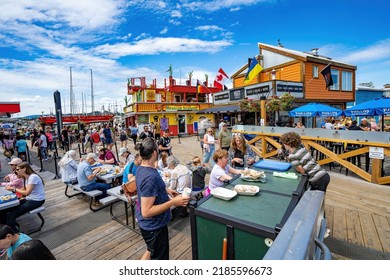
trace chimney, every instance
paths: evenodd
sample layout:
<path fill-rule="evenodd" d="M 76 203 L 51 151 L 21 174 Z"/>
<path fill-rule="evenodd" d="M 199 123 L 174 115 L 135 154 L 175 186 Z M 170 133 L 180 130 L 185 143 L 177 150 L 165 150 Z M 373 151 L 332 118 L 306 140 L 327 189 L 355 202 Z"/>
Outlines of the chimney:
<path fill-rule="evenodd" d="M 319 48 L 314 48 L 312 49 L 311 50 L 311 51 L 314 56 L 318 56 L 318 52 Z"/>

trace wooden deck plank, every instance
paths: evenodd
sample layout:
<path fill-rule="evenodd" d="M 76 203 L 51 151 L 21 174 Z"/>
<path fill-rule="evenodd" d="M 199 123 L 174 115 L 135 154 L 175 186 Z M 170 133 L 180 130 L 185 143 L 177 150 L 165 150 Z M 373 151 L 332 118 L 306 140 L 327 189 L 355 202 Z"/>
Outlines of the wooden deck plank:
<path fill-rule="evenodd" d="M 333 226 L 334 218 L 334 207 L 329 205 L 325 204 L 325 215 L 327 222 L 327 226 L 330 230 L 330 236 L 333 237 L 333 232 L 334 224 Z"/>
<path fill-rule="evenodd" d="M 387 218 L 382 216 L 377 215 L 373 215 L 373 217 L 378 234 L 380 238 L 383 249 L 384 252 L 389 253 L 390 253 L 390 224 Z"/>
<path fill-rule="evenodd" d="M 373 219 L 372 214 L 370 214 L 365 212 L 361 212 L 359 213 L 361 226 L 362 228 L 362 232 L 364 240 L 364 247 L 372 248 L 373 249 L 379 251 L 383 251 L 383 247 L 382 247 L 378 233 Z"/>
<path fill-rule="evenodd" d="M 356 211 L 349 211 L 347 212 L 346 213 L 347 235 L 347 241 L 353 243 L 357 244 L 361 246 L 364 246 L 364 242 L 361 225 L 359 217 L 359 213 Z"/>
<path fill-rule="evenodd" d="M 333 231 L 333 237 L 340 240 L 347 241 L 348 236 L 347 233 L 346 211 L 344 208 L 338 207 L 334 207 L 334 212 Z"/>

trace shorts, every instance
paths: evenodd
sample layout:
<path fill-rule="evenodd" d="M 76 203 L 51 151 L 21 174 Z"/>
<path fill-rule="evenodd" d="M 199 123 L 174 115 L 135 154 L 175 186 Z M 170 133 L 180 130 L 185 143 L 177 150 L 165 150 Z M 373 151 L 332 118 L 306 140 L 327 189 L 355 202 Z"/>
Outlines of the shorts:
<path fill-rule="evenodd" d="M 165 226 L 164 227 L 151 231 L 143 230 L 141 227 L 140 229 L 142 236 L 144 239 L 147 246 L 147 250 L 150 252 L 150 256 L 151 260 L 169 260 L 169 243 L 168 228 L 169 227 Z"/>
<path fill-rule="evenodd" d="M 113 139 L 111 138 L 106 138 L 105 140 L 105 144 L 112 144 L 113 143 Z"/>
<path fill-rule="evenodd" d="M 311 185 L 311 190 L 316 190 L 326 192 L 328 184 L 329 184 L 330 180 L 330 176 L 327 172 L 326 174 L 317 180 L 318 181 L 313 182 L 309 182 L 310 187 Z"/>

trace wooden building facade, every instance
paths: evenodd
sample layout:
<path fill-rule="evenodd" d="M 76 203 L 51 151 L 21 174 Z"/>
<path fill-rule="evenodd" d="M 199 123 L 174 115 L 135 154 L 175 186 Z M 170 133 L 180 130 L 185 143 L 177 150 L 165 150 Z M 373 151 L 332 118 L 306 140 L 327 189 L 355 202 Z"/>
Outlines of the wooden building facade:
<path fill-rule="evenodd" d="M 263 69 L 253 80 L 246 84 L 243 83 L 248 69 L 247 63 L 232 75 L 233 85 L 234 88 L 246 88 L 250 86 L 258 85 L 259 86 L 270 84 L 270 88 L 268 92 L 263 91 L 257 96 L 252 97 L 257 98 L 264 96 L 268 99 L 274 97 L 279 97 L 284 93 L 288 92 L 295 96 L 295 106 L 298 107 L 306 103 L 315 102 L 327 104 L 341 109 L 345 109 L 346 103 L 355 101 L 355 74 L 357 67 L 353 65 L 347 64 L 318 54 L 318 49 L 313 49 L 312 52 L 303 52 L 287 49 L 281 46 L 275 46 L 259 43 L 259 54 L 256 58 L 259 62 Z M 334 84 L 327 88 L 325 80 L 321 72 L 327 66 L 331 66 L 331 73 Z"/>
<path fill-rule="evenodd" d="M 155 79 L 152 84 L 147 85 L 145 77 L 135 78 L 128 79 L 127 92 L 130 100 L 124 109 L 126 125 L 127 127 L 136 123 L 141 124 L 151 124 L 149 123 L 159 124 L 161 130 L 169 129 L 171 135 L 188 134 L 190 135 L 198 133 L 198 126 L 203 119 L 209 119 L 212 123 L 214 120 L 214 114 L 196 114 L 198 111 L 213 107 L 209 94 L 210 95 L 220 90 L 216 88 L 208 85 L 208 81 L 204 82 L 200 89 L 196 83 L 192 85 L 191 80 L 187 80 L 185 85 L 179 85 L 171 75 L 168 80 L 164 80 L 164 87 L 158 87 Z"/>

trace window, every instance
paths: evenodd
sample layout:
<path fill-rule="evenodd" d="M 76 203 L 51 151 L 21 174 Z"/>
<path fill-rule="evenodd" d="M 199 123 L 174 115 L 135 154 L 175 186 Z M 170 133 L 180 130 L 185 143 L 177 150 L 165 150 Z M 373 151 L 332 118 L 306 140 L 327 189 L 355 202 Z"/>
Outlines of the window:
<path fill-rule="evenodd" d="M 345 91 L 352 91 L 352 72 L 346 71 L 342 71 L 342 90 Z"/>
<path fill-rule="evenodd" d="M 339 90 L 339 70 L 333 69 L 331 69 L 331 73 L 333 82 L 333 84 L 334 85 L 330 86 L 330 90 Z"/>
<path fill-rule="evenodd" d="M 318 66 L 313 65 L 312 70 L 312 77 L 314 78 L 318 78 Z"/>

